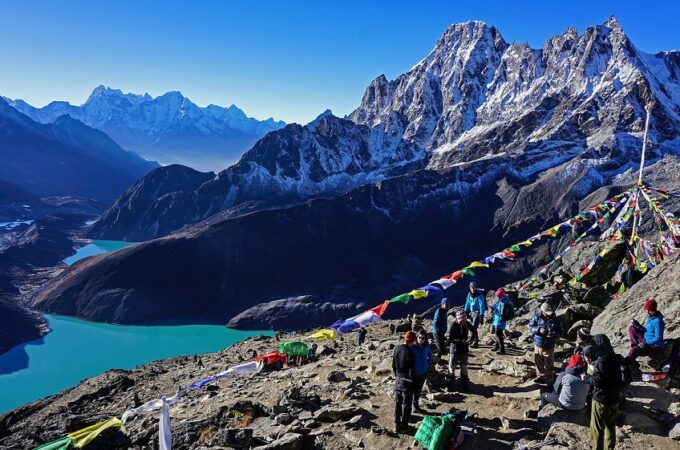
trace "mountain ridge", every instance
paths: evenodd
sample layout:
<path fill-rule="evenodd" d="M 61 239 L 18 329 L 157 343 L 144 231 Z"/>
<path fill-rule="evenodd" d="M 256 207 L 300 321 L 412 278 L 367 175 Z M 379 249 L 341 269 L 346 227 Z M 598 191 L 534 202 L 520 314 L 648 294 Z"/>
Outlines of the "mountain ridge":
<path fill-rule="evenodd" d="M 165 163 L 182 162 L 199 168 L 220 169 L 236 159 L 259 138 L 271 131 L 281 128 L 285 123 L 270 118 L 261 121 L 248 116 L 234 104 L 226 108 L 211 104 L 205 107 L 199 107 L 176 90 L 154 97 L 146 93 L 142 95 L 123 92 L 119 89 L 114 89 L 101 85 L 96 87 L 85 102 L 78 107 L 62 101 L 54 101 L 41 108 L 36 108 L 21 100 L 4 99 L 14 107 L 39 123 L 49 123 L 66 114 L 92 127 L 103 131 L 124 148 Z"/>

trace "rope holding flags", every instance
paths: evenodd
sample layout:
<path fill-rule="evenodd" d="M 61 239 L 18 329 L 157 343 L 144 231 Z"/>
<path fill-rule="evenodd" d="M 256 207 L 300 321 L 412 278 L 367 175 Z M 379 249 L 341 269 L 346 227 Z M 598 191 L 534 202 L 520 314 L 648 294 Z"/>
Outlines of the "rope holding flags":
<path fill-rule="evenodd" d="M 592 222 L 591 226 L 559 254 L 553 261 L 559 260 L 566 252 L 595 230 L 597 226 L 621 208 L 621 211 L 605 234 L 614 229 L 618 238 L 622 237 L 622 231 L 637 210 L 640 193 L 647 201 L 656 217 L 669 228 L 672 240 L 680 235 L 680 223 L 674 215 L 664 210 L 659 202 L 650 196 L 652 191 L 666 196 L 675 194 L 641 185 L 631 191 L 627 191 L 589 208 L 570 219 L 534 235 L 528 239 L 514 244 L 481 260 L 476 260 L 464 267 L 418 288 L 396 296 L 362 313 L 348 319 L 339 321 L 326 328 L 320 329 L 305 337 L 304 340 L 336 340 L 338 333 L 347 333 L 380 321 L 389 306 L 394 303 L 408 304 L 413 300 L 427 299 L 438 296 L 465 276 L 475 276 L 475 270 L 488 268 L 497 261 L 514 259 L 523 250 L 549 238 L 554 238 L 586 222 Z M 260 360 L 268 358 L 267 354 L 231 367 L 227 370 L 196 381 L 180 389 L 171 397 L 151 400 L 140 406 L 124 412 L 121 419 L 112 418 L 37 447 L 36 450 L 66 450 L 73 447 L 82 448 L 97 437 L 101 432 L 109 428 L 118 428 L 124 431 L 124 423 L 135 415 L 159 412 L 159 449 L 171 450 L 172 444 L 170 407 L 191 390 L 201 389 L 211 382 L 237 374 L 252 374 L 259 370 Z M 671 243 L 663 240 L 653 245 L 634 236 L 630 239 L 646 256 L 645 267 L 650 270 L 658 261 L 651 257 L 661 258 L 673 251 Z M 281 343 L 279 349 L 286 353 L 303 355 L 308 354 L 308 347 L 303 341 Z M 612 282 L 626 270 L 627 264 L 625 258 L 612 278 L 606 285 Z M 602 258 L 604 254 L 599 252 L 595 259 Z M 587 268 L 591 269 L 596 262 L 591 262 Z M 277 351 L 273 351 L 281 357 L 286 357 Z M 626 284 L 621 283 L 620 293 Z"/>

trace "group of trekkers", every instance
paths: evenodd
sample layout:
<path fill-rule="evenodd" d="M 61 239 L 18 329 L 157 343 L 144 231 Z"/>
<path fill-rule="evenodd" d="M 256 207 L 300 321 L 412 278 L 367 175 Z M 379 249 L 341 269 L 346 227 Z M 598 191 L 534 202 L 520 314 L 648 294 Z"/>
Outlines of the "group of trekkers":
<path fill-rule="evenodd" d="M 529 321 L 528 330 L 533 335 L 534 359 L 536 370 L 535 382 L 543 384 L 540 408 L 550 403 L 564 410 L 579 411 L 590 408 L 590 433 L 592 450 L 614 449 L 616 438 L 615 428 L 624 400 L 624 389 L 631 380 L 630 371 L 639 356 L 652 356 L 664 349 L 664 320 L 655 300 L 650 298 L 644 304 L 643 308 L 647 315 L 644 326 L 634 320 L 629 326 L 630 350 L 626 357 L 616 354 L 607 336 L 603 334 L 591 335 L 588 328 L 578 329 L 575 350 L 565 361 L 559 374 L 555 376 L 555 349 L 557 341 L 564 335 L 563 325 L 549 304 L 544 302 Z M 432 324 L 432 334 L 437 356 L 441 358 L 448 352 L 448 380 L 453 383 L 457 369 L 460 375 L 459 387 L 463 391 L 469 391 L 468 364 L 470 349 L 479 347 L 479 327 L 484 324 L 487 308 L 485 292 L 471 282 L 463 309 L 453 310 L 448 299 L 444 298 L 435 312 Z M 394 349 L 392 365 L 395 377 L 395 404 L 394 415 L 395 431 L 399 433 L 408 431 L 412 408 L 423 413 L 419 400 L 432 362 L 433 349 L 429 343 L 427 331 L 421 326 L 403 334 L 403 342 Z M 506 354 L 505 342 L 506 324 L 514 315 L 514 305 L 502 287 L 494 292 L 495 302 L 490 309 L 492 317 L 489 332 L 494 341 L 493 351 L 500 355 Z"/>

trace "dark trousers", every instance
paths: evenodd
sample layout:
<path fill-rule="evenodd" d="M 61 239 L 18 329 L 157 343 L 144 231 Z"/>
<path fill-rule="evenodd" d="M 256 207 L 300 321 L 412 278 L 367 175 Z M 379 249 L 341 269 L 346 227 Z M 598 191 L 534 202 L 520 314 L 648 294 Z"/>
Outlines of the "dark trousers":
<path fill-rule="evenodd" d="M 593 400 L 591 410 L 591 420 L 590 424 L 591 444 L 592 450 L 614 450 L 616 443 L 616 423 L 618 415 L 618 404 L 608 405 Z"/>
<path fill-rule="evenodd" d="M 505 352 L 504 339 L 504 330 L 497 327 L 495 327 L 494 338 L 496 345 L 501 351 Z"/>
<path fill-rule="evenodd" d="M 445 336 L 443 332 L 438 333 L 434 334 L 434 340 L 436 341 L 438 349 L 439 355 L 440 356 L 442 356 L 445 352 Z"/>
<path fill-rule="evenodd" d="M 405 427 L 407 426 L 411 415 L 414 392 L 412 383 L 409 387 L 403 390 L 399 389 L 394 391 L 395 397 L 394 420 L 395 424 L 399 427 Z"/>
<path fill-rule="evenodd" d="M 644 336 L 644 332 L 642 329 L 632 324 L 628 328 L 628 333 L 631 347 L 628 353 L 627 358 L 631 361 L 635 361 L 638 356 L 651 356 L 662 348 L 655 346 L 651 346 L 646 344 Z"/>
<path fill-rule="evenodd" d="M 414 376 L 413 383 L 413 407 L 419 407 L 419 401 L 422 391 L 425 382 L 427 378 L 427 373 L 423 374 Z"/>
<path fill-rule="evenodd" d="M 479 326 L 481 321 L 481 314 L 478 312 L 471 312 L 471 319 L 470 324 L 471 322 L 473 332 L 472 333 L 472 345 L 478 345 L 479 340 L 478 329 Z"/>
<path fill-rule="evenodd" d="M 541 408 L 548 404 L 552 404 L 558 407 L 563 408 L 559 401 L 559 394 L 557 394 L 553 392 L 543 392 L 545 393 L 541 393 Z"/>

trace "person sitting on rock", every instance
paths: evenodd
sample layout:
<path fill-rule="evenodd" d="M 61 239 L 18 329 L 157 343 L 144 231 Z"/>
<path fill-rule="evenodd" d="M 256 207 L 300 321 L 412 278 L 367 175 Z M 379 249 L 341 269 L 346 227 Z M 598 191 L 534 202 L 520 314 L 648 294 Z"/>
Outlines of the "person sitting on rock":
<path fill-rule="evenodd" d="M 440 303 L 440 307 L 435 312 L 432 324 L 432 331 L 435 342 L 438 348 L 438 354 L 440 358 L 445 353 L 445 335 L 447 328 L 447 314 L 449 307 L 448 298 L 443 298 Z"/>
<path fill-rule="evenodd" d="M 463 390 L 469 390 L 468 365 L 469 345 L 473 337 L 474 330 L 472 326 L 469 322 L 465 313 L 459 310 L 455 315 L 455 320 L 450 321 L 447 333 L 450 345 L 449 358 L 449 373 L 454 380 L 455 378 L 456 365 L 460 365 L 460 385 Z"/>
<path fill-rule="evenodd" d="M 365 341 L 366 335 L 367 335 L 367 331 L 365 327 L 360 327 L 357 333 L 358 333 L 358 345 L 362 345 Z"/>
<path fill-rule="evenodd" d="M 395 399 L 394 418 L 395 428 L 395 432 L 399 433 L 405 430 L 408 426 L 413 401 L 414 387 L 415 356 L 412 348 L 416 339 L 416 335 L 411 331 L 404 333 L 404 343 L 395 347 L 392 360 L 392 366 L 395 377 L 395 385 L 394 389 Z"/>
<path fill-rule="evenodd" d="M 587 364 L 585 360 L 581 355 L 576 354 L 571 356 L 567 364 L 566 370 L 562 372 L 558 375 L 554 384 L 554 392 L 545 392 L 541 394 L 541 408 L 547 404 L 550 403 L 563 409 L 572 411 L 583 410 L 586 406 L 586 401 L 589 390 L 589 386 L 581 377 L 587 368 Z"/>
<path fill-rule="evenodd" d="M 427 334 L 425 330 L 421 329 L 417 334 L 416 344 L 411 347 L 414 354 L 414 375 L 413 379 L 414 383 L 413 404 L 415 410 L 419 412 L 423 411 L 419 404 L 419 400 L 421 395 L 424 384 L 426 380 L 431 361 L 432 351 L 429 343 Z"/>
<path fill-rule="evenodd" d="M 497 300 L 492 307 L 492 311 L 494 315 L 492 324 L 495 344 L 492 350 L 493 351 L 498 354 L 505 354 L 504 335 L 504 331 L 507 325 L 507 320 L 512 317 L 513 311 L 513 306 L 504 288 L 500 288 L 494 293 Z"/>
<path fill-rule="evenodd" d="M 643 308 L 647 315 L 645 326 L 643 326 L 634 319 L 628 329 L 631 347 L 627 356 L 628 362 L 634 362 L 638 356 L 651 356 L 664 348 L 664 341 L 663 339 L 665 326 L 663 316 L 657 309 L 657 304 L 654 299 L 650 298 L 645 301 Z"/>
<path fill-rule="evenodd" d="M 471 282 L 469 285 L 469 292 L 467 295 L 464 307 L 464 312 L 470 316 L 470 323 L 473 329 L 472 342 L 472 347 L 477 348 L 479 343 L 478 330 L 479 325 L 484 323 L 484 317 L 486 310 L 486 299 L 483 290 L 477 288 L 475 282 Z"/>
<path fill-rule="evenodd" d="M 548 303 L 544 302 L 531 320 L 528 325 L 529 331 L 534 335 L 534 358 L 536 366 L 537 375 L 534 381 L 538 382 L 544 381 L 550 386 L 554 381 L 554 349 L 556 340 L 562 336 L 563 332 L 563 328 L 561 322 L 557 317 Z"/>
<path fill-rule="evenodd" d="M 592 365 L 592 375 L 588 376 L 584 374 L 580 375 L 593 389 L 590 428 L 592 450 L 614 450 L 616 443 L 616 424 L 622 397 L 622 392 L 625 386 L 620 372 L 620 360 L 617 355 L 602 355 L 596 356 L 593 348 L 589 346 L 584 349 L 584 356 L 588 365 Z"/>

